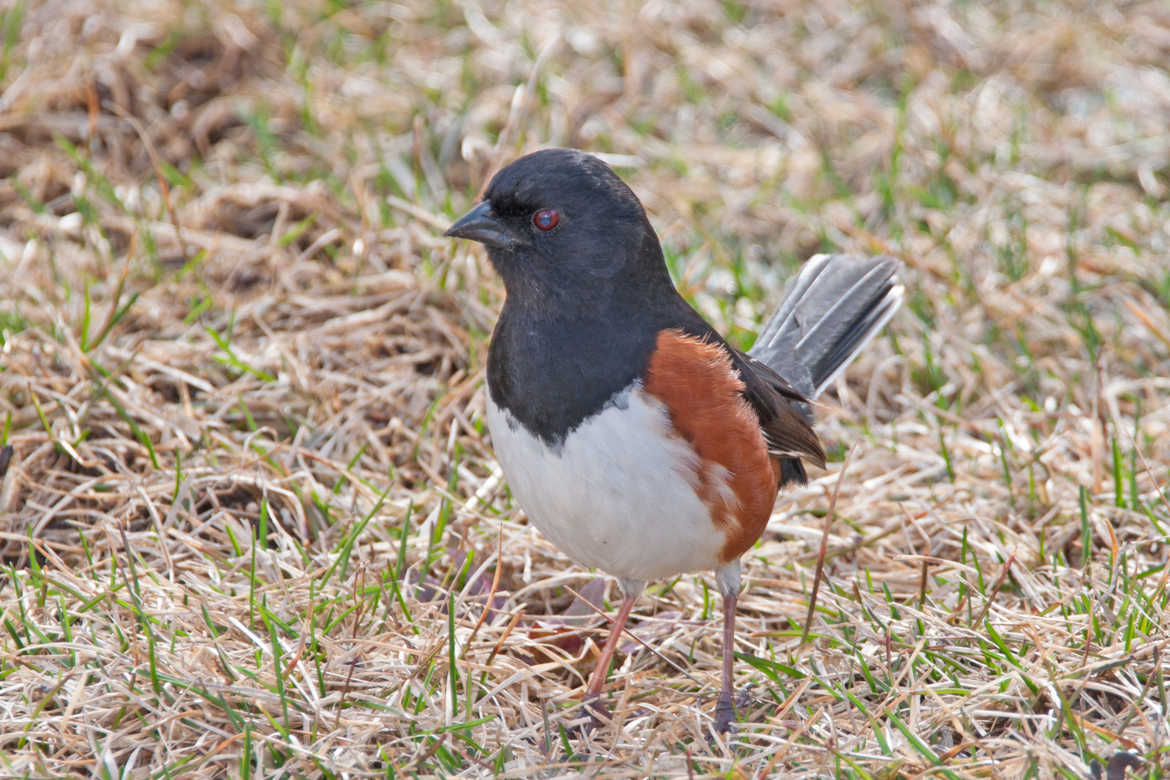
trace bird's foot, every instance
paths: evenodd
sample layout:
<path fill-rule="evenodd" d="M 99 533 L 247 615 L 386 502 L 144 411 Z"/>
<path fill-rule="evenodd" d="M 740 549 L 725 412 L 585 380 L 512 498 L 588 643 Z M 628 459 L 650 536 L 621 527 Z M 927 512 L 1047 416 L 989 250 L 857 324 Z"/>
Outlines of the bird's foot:
<path fill-rule="evenodd" d="M 612 713 L 606 704 L 601 699 L 599 695 L 585 698 L 582 708 L 588 716 L 588 721 L 591 725 L 591 728 L 596 728 L 606 724 L 612 720 Z"/>
<path fill-rule="evenodd" d="M 717 734 L 725 734 L 734 730 L 734 724 L 736 720 L 736 712 L 730 694 L 725 691 L 720 694 L 715 710 L 714 728 Z"/>
<path fill-rule="evenodd" d="M 590 734 L 596 729 L 608 723 L 612 718 L 612 714 L 600 697 L 600 696 L 587 696 L 581 706 L 583 718 L 568 731 L 573 736 L 581 736 Z"/>

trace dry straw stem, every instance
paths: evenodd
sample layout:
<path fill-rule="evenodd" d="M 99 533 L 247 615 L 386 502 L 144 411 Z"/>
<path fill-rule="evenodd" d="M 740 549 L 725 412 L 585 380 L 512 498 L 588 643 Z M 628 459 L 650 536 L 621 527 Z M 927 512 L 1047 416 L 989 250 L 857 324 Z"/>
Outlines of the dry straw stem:
<path fill-rule="evenodd" d="M 1170 13 L 1164 3 L 720 3 L 287 3 L 44 0 L 3 4 L 0 29 L 0 773 L 21 776 L 634 776 L 1079 777 L 1124 750 L 1142 759 L 1129 776 L 1165 776 L 1170 422 Z M 788 275 L 813 251 L 892 252 L 907 262 L 908 305 L 817 410 L 833 463 L 779 502 L 769 532 L 747 555 L 735 670 L 745 698 L 737 734 L 712 741 L 709 727 L 719 677 L 717 607 L 701 575 L 656 584 L 639 603 L 606 694 L 619 722 L 583 741 L 562 738 L 605 628 L 593 608 L 615 595 L 609 582 L 567 561 L 523 522 L 493 459 L 483 426 L 482 363 L 502 290 L 479 252 L 440 237 L 501 159 L 554 143 L 606 153 L 645 201 L 685 294 L 735 342 L 746 346 Z M 848 449 L 807 643 L 801 643 L 827 507 Z"/>

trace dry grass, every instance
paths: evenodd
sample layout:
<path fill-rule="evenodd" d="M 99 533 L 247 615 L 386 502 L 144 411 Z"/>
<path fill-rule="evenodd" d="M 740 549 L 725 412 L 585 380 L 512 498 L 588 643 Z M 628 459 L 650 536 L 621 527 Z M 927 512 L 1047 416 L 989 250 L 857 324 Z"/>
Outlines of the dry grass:
<path fill-rule="evenodd" d="M 804 4 L 776 14 L 764 2 L 630 3 L 573 12 L 547 2 L 262 3 L 45 0 L 5 6 L 0 24 L 0 398 L 0 629 L 0 771 L 17 776 L 554 776 L 582 771 L 608 776 L 1086 777 L 1091 763 L 1127 750 L 1144 758 L 1136 776 L 1166 775 L 1170 422 L 1170 11 L 1165 4 Z M 736 672 L 749 695 L 735 737 L 710 741 L 710 715 L 718 685 L 718 608 L 701 576 L 656 585 L 639 603 L 632 630 L 657 652 L 626 643 L 609 690 L 625 724 L 573 742 L 563 737 L 602 629 L 586 601 L 614 590 L 561 556 L 515 512 L 482 433 L 482 360 L 501 289 L 477 251 L 439 237 L 496 162 L 553 143 L 609 153 L 649 207 L 685 291 L 713 321 L 745 343 L 797 262 L 816 250 L 889 251 L 907 261 L 910 303 L 820 410 L 834 464 L 808 487 L 783 497 L 767 536 L 747 555 Z M 825 509 L 847 459 L 810 641 L 801 641 Z"/>

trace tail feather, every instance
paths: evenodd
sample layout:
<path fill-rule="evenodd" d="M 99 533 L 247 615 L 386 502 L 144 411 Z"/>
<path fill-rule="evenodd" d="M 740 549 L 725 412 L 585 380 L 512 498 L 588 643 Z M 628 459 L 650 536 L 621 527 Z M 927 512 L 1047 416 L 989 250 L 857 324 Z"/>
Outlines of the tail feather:
<path fill-rule="evenodd" d="M 814 399 L 829 385 L 894 314 L 902 300 L 904 290 L 896 277 L 902 263 L 890 256 L 866 257 L 839 254 L 829 255 L 821 254 L 811 258 L 790 285 L 781 304 L 769 319 L 749 354 L 775 371 L 807 398 Z"/>

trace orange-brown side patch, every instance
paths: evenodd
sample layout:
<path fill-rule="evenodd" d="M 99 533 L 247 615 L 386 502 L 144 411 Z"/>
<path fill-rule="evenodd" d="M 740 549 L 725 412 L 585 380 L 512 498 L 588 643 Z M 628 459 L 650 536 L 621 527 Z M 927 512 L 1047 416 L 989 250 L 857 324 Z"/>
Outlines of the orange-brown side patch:
<path fill-rule="evenodd" d="M 733 368 L 729 355 L 718 345 L 707 343 L 676 330 L 664 330 L 658 336 L 656 349 L 649 363 L 644 389 L 665 404 L 677 433 L 691 443 L 700 458 L 692 483 L 702 501 L 711 508 L 712 521 L 727 534 L 720 561 L 726 563 L 742 555 L 763 533 L 777 494 L 777 474 L 756 415 L 743 396 L 744 385 Z"/>

